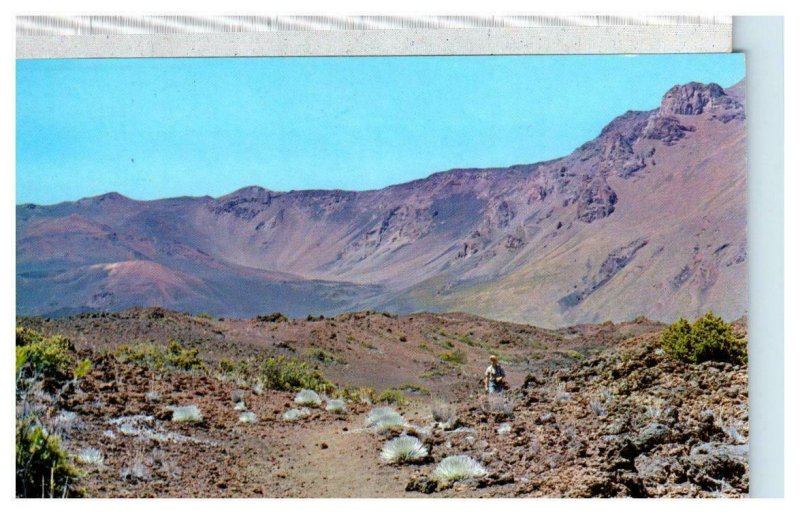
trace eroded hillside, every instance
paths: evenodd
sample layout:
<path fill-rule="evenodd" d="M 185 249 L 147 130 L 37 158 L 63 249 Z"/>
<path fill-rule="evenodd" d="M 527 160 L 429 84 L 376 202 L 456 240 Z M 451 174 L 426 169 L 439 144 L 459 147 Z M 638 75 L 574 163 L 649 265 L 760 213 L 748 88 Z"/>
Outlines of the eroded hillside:
<path fill-rule="evenodd" d="M 92 310 L 117 310 L 138 305 L 158 305 L 186 311 L 240 317 L 278 310 L 297 316 L 338 313 L 373 308 L 405 313 L 419 311 L 464 311 L 487 317 L 554 327 L 607 320 L 618 321 L 641 316 L 667 321 L 682 315 L 693 317 L 711 309 L 733 320 L 746 311 L 746 193 L 744 104 L 741 84 L 726 91 L 715 84 L 689 83 L 667 91 L 658 110 L 626 113 L 610 122 L 599 135 L 566 157 L 542 163 L 492 169 L 455 169 L 412 182 L 373 191 L 272 191 L 258 187 L 245 188 L 219 198 L 175 198 L 141 203 L 114 193 L 51 206 L 23 205 L 17 207 L 17 304 L 19 314 L 64 314 Z"/>

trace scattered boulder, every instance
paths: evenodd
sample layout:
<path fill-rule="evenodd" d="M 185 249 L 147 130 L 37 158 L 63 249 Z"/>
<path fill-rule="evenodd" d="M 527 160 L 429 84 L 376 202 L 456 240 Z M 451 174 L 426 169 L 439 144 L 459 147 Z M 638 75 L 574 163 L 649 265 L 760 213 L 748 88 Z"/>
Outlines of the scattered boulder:
<path fill-rule="evenodd" d="M 244 402 L 245 398 L 246 398 L 247 392 L 241 389 L 236 389 L 231 391 L 231 399 L 234 404 L 237 404 L 241 402 Z"/>
<path fill-rule="evenodd" d="M 689 464 L 693 467 L 693 471 L 714 479 L 732 480 L 746 473 L 748 469 L 748 445 L 744 444 L 736 445 L 717 442 L 708 442 L 692 447 L 688 459 Z"/>
<path fill-rule="evenodd" d="M 639 452 L 644 452 L 659 444 L 667 442 L 671 432 L 669 428 L 663 424 L 654 422 L 649 424 L 642 429 L 631 441 Z"/>
<path fill-rule="evenodd" d="M 426 494 L 431 494 L 436 491 L 438 486 L 438 482 L 427 477 L 417 477 L 411 479 L 406 485 L 405 490 L 410 492 L 415 491 L 420 492 Z"/>

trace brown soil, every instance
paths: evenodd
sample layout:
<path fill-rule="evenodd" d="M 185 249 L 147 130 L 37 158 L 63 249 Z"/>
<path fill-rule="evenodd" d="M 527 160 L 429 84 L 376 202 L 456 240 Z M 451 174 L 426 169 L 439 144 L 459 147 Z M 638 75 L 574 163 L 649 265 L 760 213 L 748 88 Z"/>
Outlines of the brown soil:
<path fill-rule="evenodd" d="M 683 365 L 658 354 L 658 324 L 642 319 L 623 324 L 586 325 L 555 331 L 517 324 L 501 323 L 461 314 L 394 316 L 371 312 L 342 315 L 332 319 L 272 323 L 249 320 L 208 320 L 158 309 L 138 309 L 117 314 L 85 315 L 59 319 L 21 318 L 18 323 L 48 334 L 61 333 L 72 337 L 79 353 L 92 359 L 93 369 L 51 414 L 74 412 L 74 420 L 61 426 L 64 442 L 73 455 L 88 447 L 98 448 L 105 458 L 102 466 L 81 464 L 86 473 L 80 484 L 91 497 L 378 497 L 451 496 L 739 496 L 747 493 L 747 468 L 736 455 L 747 439 L 747 386 L 745 368 L 725 364 Z M 319 347 L 347 362 L 316 365 L 337 384 L 383 388 L 411 382 L 431 390 L 429 394 L 406 392 L 408 404 L 397 408 L 431 450 L 431 460 L 404 466 L 383 463 L 378 453 L 388 437 L 366 429 L 364 419 L 371 406 L 352 402 L 341 416 L 313 407 L 311 416 L 291 423 L 280 416 L 292 406 L 294 393 L 267 390 L 259 394 L 216 373 L 155 370 L 119 361 L 108 352 L 120 343 L 147 340 L 162 344 L 171 338 L 198 348 L 212 370 L 220 358 L 257 359 L 281 353 L 314 362 L 306 350 Z M 487 477 L 431 488 L 430 476 L 440 459 L 453 454 L 468 454 L 487 467 Z M 501 401 L 488 401 L 479 384 L 489 352 L 502 352 L 512 388 Z M 445 400 L 458 412 L 460 430 L 441 430 L 432 422 L 431 406 Z M 196 405 L 204 416 L 201 423 L 172 422 L 172 406 Z M 231 394 L 244 388 L 246 407 L 258 417 L 256 423 L 241 423 Z M 442 363 L 441 352 L 463 351 L 464 365 Z M 605 413 L 593 413 L 590 401 L 602 399 Z"/>

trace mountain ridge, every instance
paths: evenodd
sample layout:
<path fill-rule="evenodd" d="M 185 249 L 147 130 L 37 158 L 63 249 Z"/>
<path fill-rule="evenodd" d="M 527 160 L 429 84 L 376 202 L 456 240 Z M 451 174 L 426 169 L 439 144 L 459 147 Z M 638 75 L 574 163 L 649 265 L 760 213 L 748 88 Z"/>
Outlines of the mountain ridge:
<path fill-rule="evenodd" d="M 18 310 L 27 315 L 63 310 L 69 300 L 80 309 L 117 309 L 134 306 L 107 287 L 108 277 L 98 279 L 77 297 L 65 285 L 56 296 L 42 294 L 48 285 L 61 284 L 58 272 L 104 263 L 144 260 L 202 280 L 204 295 L 190 287 L 181 297 L 162 295 L 163 307 L 209 311 L 225 315 L 249 315 L 274 309 L 300 315 L 373 307 L 407 312 L 418 310 L 461 310 L 495 318 L 553 326 L 583 322 L 630 319 L 640 314 L 663 320 L 712 308 L 733 320 L 746 312 L 745 231 L 744 106 L 739 83 L 728 93 L 716 84 L 691 83 L 669 89 L 657 110 L 627 112 L 608 123 L 596 137 L 562 158 L 504 168 L 456 168 L 409 182 L 366 191 L 324 190 L 275 191 L 250 185 L 217 198 L 207 196 L 135 201 L 116 192 L 50 206 L 17 206 Z M 629 307 L 602 307 L 603 299 L 617 298 Z M 645 279 L 631 275 L 631 264 L 643 266 Z M 670 273 L 652 271 L 656 264 L 670 266 Z M 645 241 L 629 256 L 624 249 Z"/>

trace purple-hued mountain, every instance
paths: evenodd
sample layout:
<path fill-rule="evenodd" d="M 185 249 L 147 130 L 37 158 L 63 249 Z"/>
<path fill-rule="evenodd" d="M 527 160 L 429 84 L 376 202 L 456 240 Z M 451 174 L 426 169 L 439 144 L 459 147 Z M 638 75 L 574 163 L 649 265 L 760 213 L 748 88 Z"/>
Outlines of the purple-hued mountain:
<path fill-rule="evenodd" d="M 492 169 L 454 169 L 419 180 L 374 191 L 304 191 L 276 192 L 253 186 L 219 197 L 187 197 L 138 202 L 115 193 L 49 206 L 17 205 L 17 309 L 19 315 L 56 315 L 88 310 L 114 310 L 139 305 L 159 305 L 179 310 L 243 317 L 279 310 L 294 316 L 371 308 L 399 311 L 465 311 L 488 317 L 551 326 L 633 318 L 640 315 L 669 322 L 680 315 L 692 317 L 710 309 L 729 319 L 745 314 L 747 306 L 746 238 L 746 179 L 744 91 L 742 82 L 726 90 L 715 84 L 688 83 L 668 90 L 658 110 L 626 113 L 611 121 L 600 134 L 565 157 L 547 162 Z"/>

